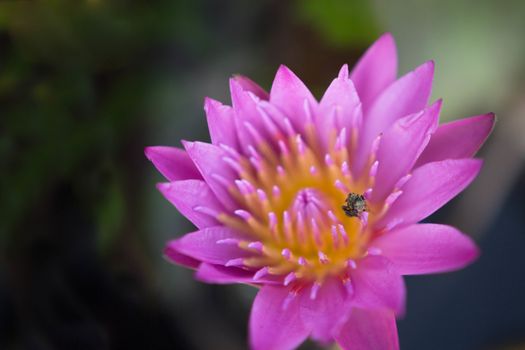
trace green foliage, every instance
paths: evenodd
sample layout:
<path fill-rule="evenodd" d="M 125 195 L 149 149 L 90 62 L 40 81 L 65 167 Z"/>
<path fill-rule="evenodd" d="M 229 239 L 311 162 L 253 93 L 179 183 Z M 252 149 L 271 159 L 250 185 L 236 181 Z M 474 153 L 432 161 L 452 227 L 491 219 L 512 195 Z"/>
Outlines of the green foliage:
<path fill-rule="evenodd" d="M 104 171 L 101 159 L 108 159 L 109 163 L 118 163 L 122 145 L 140 125 L 144 112 L 143 99 L 150 75 L 143 65 L 148 54 L 170 32 L 174 33 L 170 19 L 176 8 L 173 2 L 167 1 L 152 7 L 143 2 L 127 3 L 116 1 L 55 1 L 7 2 L 0 4 L 0 37 L 2 38 L 0 60 L 0 194 L 0 239 L 6 243 L 12 236 L 22 234 L 33 213 L 38 212 L 58 185 L 71 187 Z M 97 197 L 77 187 L 75 194 L 78 204 L 98 222 L 102 245 L 107 245 L 121 228 L 124 204 L 122 184 L 114 181 L 101 181 Z"/>
<path fill-rule="evenodd" d="M 316 31 L 320 33 L 324 39 L 336 46 L 347 46 L 351 44 L 366 45 L 377 38 L 379 31 L 378 24 L 370 1 L 364 0 L 299 0 L 296 3 L 298 13 L 301 18 L 312 25 Z"/>
<path fill-rule="evenodd" d="M 120 232 L 123 227 L 125 216 L 125 200 L 123 190 L 119 182 L 114 180 L 107 188 L 96 210 L 97 221 L 99 226 L 98 229 L 98 244 L 101 251 L 106 251 L 113 244 L 116 233 Z"/>

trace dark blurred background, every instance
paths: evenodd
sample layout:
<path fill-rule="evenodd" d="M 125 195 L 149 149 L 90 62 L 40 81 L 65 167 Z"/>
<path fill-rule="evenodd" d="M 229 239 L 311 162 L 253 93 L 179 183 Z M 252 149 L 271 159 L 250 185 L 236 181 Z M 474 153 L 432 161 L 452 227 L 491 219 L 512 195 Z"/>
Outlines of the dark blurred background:
<path fill-rule="evenodd" d="M 477 181 L 466 192 L 429 219 L 457 226 L 474 237 L 484 252 L 478 262 L 463 271 L 443 275 L 408 278 L 408 314 L 398 323 L 402 349 L 525 349 L 525 39 L 525 1 L 384 0 L 366 1 L 323 0 L 283 1 L 64 0 L 0 1 L 0 349 L 246 349 L 247 321 L 254 289 L 244 286 L 212 286 L 193 281 L 192 272 L 165 262 L 161 253 L 165 241 L 194 229 L 154 188 L 162 178 L 142 155 L 145 145 L 180 145 L 179 139 L 209 140 L 202 108 L 204 95 L 228 102 L 228 78 L 235 73 L 247 74 L 267 89 L 280 62 L 289 65 L 319 97 L 344 63 L 352 64 L 381 33 L 391 31 L 398 42 L 401 74 L 430 58 L 436 61 L 434 98 L 444 97 L 443 121 L 493 111 L 499 116 L 495 131 L 480 154 L 487 162 Z M 316 344 L 306 343 L 301 349 L 317 349 Z"/>

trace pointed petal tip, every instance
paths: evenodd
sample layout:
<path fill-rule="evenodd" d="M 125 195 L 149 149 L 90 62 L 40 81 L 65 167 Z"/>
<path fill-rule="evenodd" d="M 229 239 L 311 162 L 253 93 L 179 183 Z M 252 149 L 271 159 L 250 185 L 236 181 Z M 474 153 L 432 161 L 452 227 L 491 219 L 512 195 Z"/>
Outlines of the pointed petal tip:
<path fill-rule="evenodd" d="M 203 103 L 204 110 L 208 119 L 210 118 L 210 113 L 221 110 L 221 108 L 227 108 L 231 107 L 229 106 L 224 105 L 221 101 L 216 100 L 210 97 L 205 97 L 204 100 L 204 105 Z"/>
<path fill-rule="evenodd" d="M 157 190 L 158 190 L 162 193 L 163 193 L 168 190 L 171 186 L 171 184 L 169 183 L 163 182 L 165 183 L 157 183 L 156 186 Z"/>
<path fill-rule="evenodd" d="M 283 64 L 281 64 L 278 68 L 278 69 L 275 75 L 275 81 L 277 81 L 279 77 L 280 78 L 284 80 L 294 79 L 298 79 L 298 77 L 296 75 L 290 68 Z"/>
<path fill-rule="evenodd" d="M 434 60 L 428 60 L 415 68 L 404 75 L 398 80 L 405 80 L 408 82 L 416 83 L 422 86 L 426 86 L 427 84 L 431 84 L 434 76 L 435 64 Z"/>
<path fill-rule="evenodd" d="M 429 81 L 432 82 L 434 74 L 435 68 L 435 64 L 434 60 L 428 60 L 407 73 L 400 78 L 401 79 L 405 78 L 406 79 L 414 79 L 412 78 L 408 78 L 415 75 L 416 76 L 421 76 L 431 80 Z"/>
<path fill-rule="evenodd" d="M 338 77 L 339 79 L 343 79 L 345 80 L 349 78 L 349 71 L 348 64 L 345 63 L 340 69 L 339 74 L 338 72 Z"/>
<path fill-rule="evenodd" d="M 236 85 L 236 88 L 240 88 L 242 91 L 251 93 L 258 97 L 259 99 L 266 100 L 268 99 L 268 93 L 259 85 L 249 78 L 241 74 L 234 74 L 230 79 L 230 84 Z"/>
<path fill-rule="evenodd" d="M 393 34 L 390 32 L 386 32 L 382 34 L 379 39 L 385 38 L 383 39 L 385 40 L 390 40 L 395 41 Z"/>
<path fill-rule="evenodd" d="M 171 261 L 171 256 L 176 253 L 178 253 L 173 243 L 176 241 L 174 240 L 172 240 L 167 242 L 162 251 L 164 257 L 170 261 Z"/>
<path fill-rule="evenodd" d="M 186 150 L 190 149 L 195 145 L 195 141 L 191 141 L 185 140 L 184 139 L 180 141 L 183 146 L 185 149 Z"/>
<path fill-rule="evenodd" d="M 163 252 L 169 252 L 178 251 L 178 249 L 177 249 L 180 245 L 180 243 L 181 239 L 185 236 L 181 236 L 183 237 L 180 237 L 167 241 L 163 250 Z"/>
<path fill-rule="evenodd" d="M 482 114 L 476 117 L 472 117 L 475 118 L 479 119 L 477 120 L 482 120 L 488 123 L 492 124 L 491 127 L 491 131 L 498 119 L 497 115 L 493 112 L 487 112 L 489 113 Z"/>
<path fill-rule="evenodd" d="M 490 127 L 488 132 L 487 135 L 490 135 L 494 128 L 496 123 L 497 123 L 499 118 L 498 117 L 494 112 L 489 112 L 480 116 L 480 119 L 485 119 L 490 123 Z"/>
<path fill-rule="evenodd" d="M 390 48 L 394 53 L 397 52 L 397 47 L 395 39 L 392 33 L 389 32 L 385 32 L 379 37 L 373 45 L 377 45 L 375 44 L 389 46 Z"/>
<path fill-rule="evenodd" d="M 433 59 L 424 63 L 419 67 L 425 68 L 423 69 L 429 70 L 430 73 L 433 77 L 433 75 L 435 71 L 435 62 Z"/>
<path fill-rule="evenodd" d="M 163 249 L 163 257 L 167 262 L 187 267 L 193 269 L 197 269 L 201 262 L 183 254 L 177 251 L 177 249 L 170 245 L 169 241 Z"/>
<path fill-rule="evenodd" d="M 463 243 L 463 264 L 456 267 L 455 270 L 457 270 L 465 267 L 473 263 L 480 257 L 481 253 L 481 249 L 472 238 L 466 235 L 465 236 L 466 238 Z"/>
<path fill-rule="evenodd" d="M 243 91 L 241 84 L 235 78 L 235 76 L 233 76 L 229 78 L 229 81 L 230 93 L 232 97 L 232 101 L 234 100 L 234 96 L 238 95 L 239 93 Z"/>
<path fill-rule="evenodd" d="M 208 114 L 209 109 L 214 107 L 221 104 L 220 103 L 220 102 L 211 98 L 206 96 L 204 99 L 204 109 Z"/>
<path fill-rule="evenodd" d="M 463 159 L 451 159 L 438 162 L 434 163 L 443 163 L 447 162 L 447 163 L 451 164 L 455 163 L 459 165 L 463 173 L 470 173 L 470 179 L 469 183 L 475 179 L 478 175 L 484 163 L 484 160 L 479 158 L 465 158 Z M 463 162 L 463 164 L 460 163 Z"/>
<path fill-rule="evenodd" d="M 167 146 L 149 146 L 144 149 L 144 152 L 147 159 L 151 161 L 157 170 L 166 178 L 170 181 L 190 179 L 197 179 L 201 177 L 187 153 L 182 148 Z"/>
<path fill-rule="evenodd" d="M 466 264 L 467 265 L 474 262 L 475 261 L 479 258 L 481 254 L 481 250 L 479 246 L 475 244 L 473 244 L 469 253 Z"/>
<path fill-rule="evenodd" d="M 473 161 L 472 162 L 472 168 L 475 173 L 474 178 L 477 176 L 482 167 L 484 163 L 484 160 L 479 158 L 473 158 L 469 160 Z"/>
<path fill-rule="evenodd" d="M 148 146 L 144 148 L 144 153 L 146 158 L 151 161 L 152 154 L 150 154 L 154 151 L 151 149 L 155 146 Z"/>
<path fill-rule="evenodd" d="M 283 74 L 285 72 L 290 72 L 291 70 L 284 64 L 280 64 L 278 68 L 277 72 L 281 72 L 282 70 Z"/>
<path fill-rule="evenodd" d="M 162 155 L 166 152 L 162 152 L 165 151 L 168 147 L 166 146 L 148 146 L 144 148 L 144 153 L 147 159 L 153 162 L 156 158 L 165 157 Z"/>
<path fill-rule="evenodd" d="M 369 51 L 373 49 L 375 50 L 382 49 L 387 49 L 389 52 L 397 55 L 397 48 L 396 41 L 394 35 L 390 32 L 385 32 L 377 38 L 375 42 L 368 48 Z"/>
<path fill-rule="evenodd" d="M 235 85 L 240 85 L 236 78 L 237 75 L 233 74 L 235 75 L 233 75 L 229 78 L 229 82 L 230 86 Z"/>

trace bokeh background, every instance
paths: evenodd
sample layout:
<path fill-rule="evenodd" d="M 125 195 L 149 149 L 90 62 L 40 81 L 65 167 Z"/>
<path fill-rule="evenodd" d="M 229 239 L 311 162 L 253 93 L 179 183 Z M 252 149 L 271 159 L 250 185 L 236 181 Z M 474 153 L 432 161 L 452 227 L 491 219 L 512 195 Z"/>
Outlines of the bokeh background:
<path fill-rule="evenodd" d="M 228 78 L 234 73 L 246 74 L 268 89 L 279 63 L 286 63 L 320 96 L 344 62 L 351 65 L 382 32 L 394 33 L 399 49 L 401 74 L 432 58 L 437 63 L 433 98 L 444 98 L 443 121 L 493 111 L 499 116 L 496 129 L 479 155 L 487 160 L 480 176 L 467 191 L 429 219 L 459 227 L 474 237 L 484 252 L 478 262 L 464 270 L 449 274 L 408 278 L 408 314 L 398 324 L 402 349 L 525 349 L 525 20 L 525 1 L 306 0 L 288 1 L 60 0 L 18 1 L 0 1 L 0 349 L 246 349 L 246 324 L 255 290 L 251 287 L 205 285 L 193 280 L 192 272 L 165 262 L 161 253 L 165 241 L 194 229 L 154 188 L 162 179 L 143 155 L 145 145 L 180 145 L 179 139 L 209 140 L 202 107 L 204 95 L 228 102 Z M 319 349 L 312 342 L 300 349 Z"/>

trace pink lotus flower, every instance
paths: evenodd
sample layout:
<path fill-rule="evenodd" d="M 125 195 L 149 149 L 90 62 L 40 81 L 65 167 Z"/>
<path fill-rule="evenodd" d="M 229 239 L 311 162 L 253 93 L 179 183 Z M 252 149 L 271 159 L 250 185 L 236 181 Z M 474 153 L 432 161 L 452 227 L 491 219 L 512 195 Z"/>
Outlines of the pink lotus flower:
<path fill-rule="evenodd" d="M 248 78 L 237 76 L 230 81 L 233 108 L 207 98 L 205 106 L 212 143 L 183 141 L 185 150 L 168 147 L 149 147 L 145 153 L 169 182 L 158 185 L 159 190 L 179 211 L 195 224 L 198 230 L 168 243 L 164 254 L 173 262 L 196 269 L 199 280 L 211 283 L 247 283 L 260 288 L 252 308 L 250 323 L 250 348 L 258 350 L 293 349 L 309 337 L 322 343 L 337 342 L 343 349 L 398 349 L 395 317 L 404 314 L 405 290 L 402 275 L 436 273 L 462 268 L 478 257 L 478 250 L 473 241 L 453 227 L 437 224 L 417 224 L 464 189 L 478 175 L 482 162 L 472 158 L 493 127 L 494 114 L 486 114 L 437 126 L 442 101 L 428 105 L 434 69 L 434 62 L 427 62 L 396 81 L 397 67 L 396 49 L 392 36 L 386 33 L 369 49 L 351 72 L 345 64 L 318 103 L 303 83 L 285 65 L 279 68 L 269 94 Z"/>

